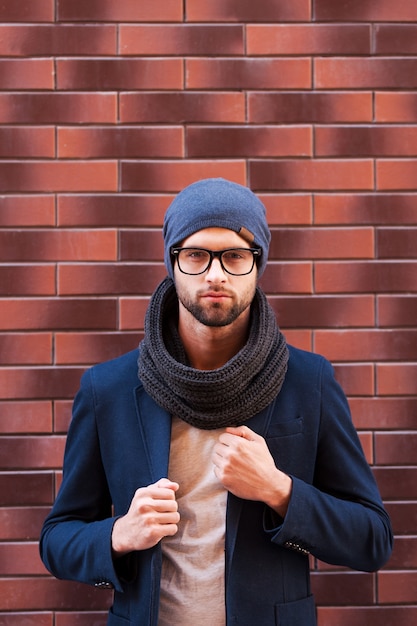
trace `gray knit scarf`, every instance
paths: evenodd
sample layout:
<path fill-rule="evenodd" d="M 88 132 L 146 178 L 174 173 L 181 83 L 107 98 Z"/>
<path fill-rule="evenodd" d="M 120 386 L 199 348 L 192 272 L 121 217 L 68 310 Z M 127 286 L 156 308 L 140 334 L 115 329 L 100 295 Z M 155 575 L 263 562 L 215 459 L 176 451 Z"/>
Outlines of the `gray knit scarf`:
<path fill-rule="evenodd" d="M 171 277 L 162 281 L 153 294 L 145 318 L 145 337 L 141 343 L 138 364 L 138 375 L 147 393 L 164 409 L 195 427 L 208 430 L 240 425 L 269 405 L 280 391 L 286 374 L 289 355 L 285 339 L 277 325 L 274 313 L 261 289 L 257 288 L 251 310 L 251 323 L 249 335 L 246 345 L 222 367 L 214 370 L 197 370 L 190 366 L 177 330 L 178 304 L 175 287 Z"/>

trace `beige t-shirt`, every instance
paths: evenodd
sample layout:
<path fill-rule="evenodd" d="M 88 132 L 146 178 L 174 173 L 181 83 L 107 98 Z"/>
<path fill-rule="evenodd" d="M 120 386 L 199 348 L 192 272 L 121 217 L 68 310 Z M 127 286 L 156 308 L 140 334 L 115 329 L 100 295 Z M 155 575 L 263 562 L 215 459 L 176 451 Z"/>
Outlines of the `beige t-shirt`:
<path fill-rule="evenodd" d="M 174 418 L 172 422 L 171 443 L 168 478 L 180 484 L 177 499 L 181 518 L 177 534 L 172 537 L 165 537 L 162 541 L 163 562 L 162 567 L 160 607 L 158 626 L 225 626 L 224 577 L 224 561 L 225 517 L 227 492 L 215 476 L 212 461 L 212 450 L 222 430 L 202 430 L 190 426 L 180 419 Z"/>

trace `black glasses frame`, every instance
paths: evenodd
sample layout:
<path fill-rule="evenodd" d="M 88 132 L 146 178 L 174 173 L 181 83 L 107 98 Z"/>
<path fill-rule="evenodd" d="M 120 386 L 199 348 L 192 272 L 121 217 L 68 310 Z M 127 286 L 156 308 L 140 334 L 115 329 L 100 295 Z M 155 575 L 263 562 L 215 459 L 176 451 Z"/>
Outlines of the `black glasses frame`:
<path fill-rule="evenodd" d="M 178 268 L 183 274 L 190 275 L 199 275 L 204 273 L 210 269 L 214 258 L 218 258 L 223 271 L 231 275 L 238 276 L 248 275 L 252 272 L 256 261 L 261 256 L 262 250 L 261 248 L 236 248 L 236 247 L 215 251 L 208 249 L 197 247 L 172 247 L 170 251 L 171 255 L 177 258 Z M 239 274 L 232 272 L 225 267 L 223 263 L 222 256 L 225 253 L 233 251 L 238 251 L 241 250 L 250 251 L 252 254 L 253 263 L 249 271 Z M 207 265 L 202 271 L 195 273 L 186 272 L 182 269 L 179 260 L 179 253 L 184 250 L 200 250 L 209 254 L 209 260 Z"/>

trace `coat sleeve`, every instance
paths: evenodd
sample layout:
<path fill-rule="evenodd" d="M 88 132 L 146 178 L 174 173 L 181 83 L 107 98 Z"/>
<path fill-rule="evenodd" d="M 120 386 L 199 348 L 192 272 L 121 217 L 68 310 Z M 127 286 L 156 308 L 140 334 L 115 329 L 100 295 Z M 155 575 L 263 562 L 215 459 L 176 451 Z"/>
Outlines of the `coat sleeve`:
<path fill-rule="evenodd" d="M 89 369 L 82 377 L 80 389 L 74 401 L 73 414 L 67 438 L 64 460 L 62 484 L 52 510 L 44 522 L 40 539 L 40 552 L 42 560 L 49 571 L 58 578 L 78 581 L 104 588 L 122 589 L 121 579 L 112 558 L 111 547 L 111 533 L 116 518 L 112 516 L 111 500 L 102 463 L 96 421 L 93 390 L 91 384 L 91 373 Z M 122 570 L 126 564 L 123 558 L 116 566 Z"/>
<path fill-rule="evenodd" d="M 323 358 L 320 381 L 321 413 L 316 453 L 314 477 L 312 485 L 292 475 L 293 487 L 289 506 L 285 519 L 278 520 L 272 515 L 266 515 L 266 529 L 274 542 L 304 554 L 310 553 L 317 558 L 330 564 L 344 566 L 363 571 L 374 571 L 383 566 L 391 554 L 393 537 L 389 518 L 383 506 L 376 482 L 364 455 L 360 442 L 353 424 L 345 395 L 333 375 L 333 367 Z"/>

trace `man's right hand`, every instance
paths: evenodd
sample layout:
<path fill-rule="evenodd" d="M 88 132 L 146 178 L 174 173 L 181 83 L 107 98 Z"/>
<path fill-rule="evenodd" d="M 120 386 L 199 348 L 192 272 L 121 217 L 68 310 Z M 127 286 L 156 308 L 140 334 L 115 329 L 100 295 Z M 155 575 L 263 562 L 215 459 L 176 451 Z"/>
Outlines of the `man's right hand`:
<path fill-rule="evenodd" d="M 143 550 L 153 547 L 164 537 L 174 535 L 177 531 L 180 518 L 175 494 L 179 487 L 178 483 L 172 482 L 165 477 L 146 487 L 140 488 L 136 491 L 127 514 L 117 519 L 113 527 L 112 536 L 112 548 L 114 557 L 118 557 L 135 550 Z"/>

